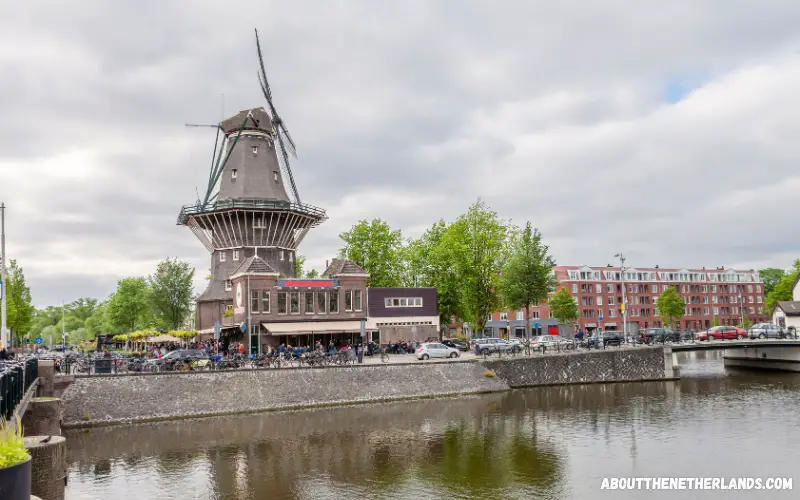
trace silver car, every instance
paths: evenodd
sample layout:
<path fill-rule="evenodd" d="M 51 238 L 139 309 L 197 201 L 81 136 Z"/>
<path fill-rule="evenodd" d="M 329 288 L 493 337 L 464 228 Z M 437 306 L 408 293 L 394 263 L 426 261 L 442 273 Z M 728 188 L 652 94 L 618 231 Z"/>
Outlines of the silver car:
<path fill-rule="evenodd" d="M 762 338 L 760 339 L 769 338 L 784 338 L 786 335 L 784 331 L 780 326 L 770 323 L 759 323 L 751 327 L 748 332 L 748 337 L 751 339 Z"/>
<path fill-rule="evenodd" d="M 512 343 L 500 338 L 483 338 L 475 340 L 478 348 L 478 353 L 483 354 L 487 354 L 497 352 L 504 352 L 512 350 L 512 349 L 520 351 L 522 347 L 517 343 Z"/>
<path fill-rule="evenodd" d="M 431 358 L 459 358 L 459 353 L 458 349 L 452 348 L 440 343 L 423 343 L 418 348 L 415 354 L 419 360 L 427 360 Z"/>

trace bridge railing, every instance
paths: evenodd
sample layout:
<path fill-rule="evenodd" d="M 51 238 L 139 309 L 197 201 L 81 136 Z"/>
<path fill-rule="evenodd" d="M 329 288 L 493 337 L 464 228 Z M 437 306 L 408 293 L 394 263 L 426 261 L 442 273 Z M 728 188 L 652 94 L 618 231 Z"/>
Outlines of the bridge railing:
<path fill-rule="evenodd" d="M 36 358 L 32 357 L 26 357 L 24 358 L 0 361 L 0 418 L 7 420 L 11 420 L 18 405 L 22 400 L 26 392 L 34 382 L 38 376 L 38 362 Z"/>

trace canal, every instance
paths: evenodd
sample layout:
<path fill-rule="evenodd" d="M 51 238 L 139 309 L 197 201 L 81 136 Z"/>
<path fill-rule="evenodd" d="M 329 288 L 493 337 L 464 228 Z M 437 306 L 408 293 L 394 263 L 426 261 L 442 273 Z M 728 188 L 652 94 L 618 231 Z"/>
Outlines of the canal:
<path fill-rule="evenodd" d="M 733 498 L 754 499 L 795 498 L 800 487 L 800 374 L 753 373 L 724 369 L 721 351 L 680 353 L 678 357 L 683 379 L 678 382 L 577 386 L 530 389 L 481 396 L 147 424 L 68 431 L 69 500 L 125 498 L 169 500 L 320 499 L 467 499 L 500 498 L 522 499 Z M 601 491 L 603 477 L 794 477 L 795 491 Z"/>

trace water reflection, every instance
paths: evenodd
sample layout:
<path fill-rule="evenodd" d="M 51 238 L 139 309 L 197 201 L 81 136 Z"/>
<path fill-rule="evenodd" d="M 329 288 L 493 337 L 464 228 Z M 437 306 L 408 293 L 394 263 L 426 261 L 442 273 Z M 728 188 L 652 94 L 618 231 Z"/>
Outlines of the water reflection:
<path fill-rule="evenodd" d="M 682 353 L 679 357 L 685 379 L 680 382 L 553 387 L 474 397 L 116 427 L 70 432 L 68 437 L 70 478 L 68 499 L 123 498 L 136 491 L 136 498 L 234 500 L 270 498 L 620 498 L 622 492 L 601 492 L 598 487 L 603 476 L 689 476 L 790 474 L 795 470 L 784 464 L 800 462 L 800 452 L 785 445 L 784 419 L 800 411 L 800 376 L 728 372 L 721 365 L 721 352 Z M 772 465 L 759 474 L 758 461 Z M 711 491 L 702 498 L 715 498 Z M 745 455 L 747 460 L 730 460 Z"/>

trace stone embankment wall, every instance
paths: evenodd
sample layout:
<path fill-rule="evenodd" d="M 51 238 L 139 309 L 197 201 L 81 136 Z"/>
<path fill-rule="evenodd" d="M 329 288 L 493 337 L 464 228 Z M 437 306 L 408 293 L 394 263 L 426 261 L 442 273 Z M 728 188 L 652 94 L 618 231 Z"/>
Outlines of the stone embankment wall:
<path fill-rule="evenodd" d="M 64 427 L 73 427 L 286 409 L 504 391 L 514 387 L 545 385 L 656 380 L 670 379 L 677 375 L 672 366 L 672 354 L 669 348 L 646 347 L 631 349 L 613 348 L 588 352 L 576 352 L 498 360 L 376 365 L 314 369 L 277 369 L 187 373 L 145 374 L 105 376 L 78 376 L 62 396 L 65 402 Z"/>
<path fill-rule="evenodd" d="M 175 418 L 252 412 L 338 404 L 346 404 L 500 391 L 509 390 L 508 385 L 498 378 L 484 376 L 485 368 L 474 362 L 441 362 L 428 364 L 378 365 L 317 369 L 277 369 L 143 375 L 77 377 L 64 394 L 66 405 L 64 420 L 65 427 Z"/>
<path fill-rule="evenodd" d="M 487 361 L 483 363 L 512 388 L 570 384 L 659 380 L 677 378 L 677 370 L 673 371 L 673 362 L 671 349 L 667 347 L 640 347 L 635 348 L 611 348 L 580 352 L 555 353 L 551 355 L 503 360 Z"/>

